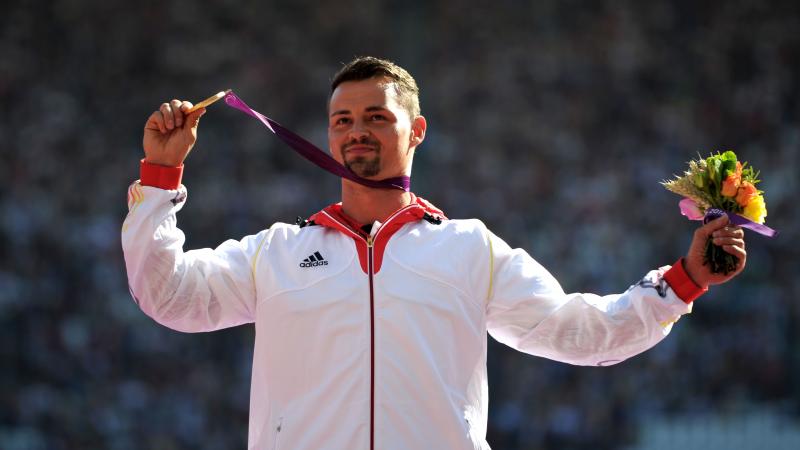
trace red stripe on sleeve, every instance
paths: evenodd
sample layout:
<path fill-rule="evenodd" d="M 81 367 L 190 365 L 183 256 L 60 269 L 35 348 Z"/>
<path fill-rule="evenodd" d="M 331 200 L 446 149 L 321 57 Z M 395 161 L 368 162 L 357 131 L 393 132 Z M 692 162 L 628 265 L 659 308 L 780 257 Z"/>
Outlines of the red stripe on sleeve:
<path fill-rule="evenodd" d="M 172 167 L 149 163 L 142 158 L 140 168 L 140 183 L 145 186 L 155 187 L 167 190 L 174 190 L 178 188 L 181 183 L 184 166 L 183 164 L 177 167 Z"/>
<path fill-rule="evenodd" d="M 679 298 L 686 303 L 690 303 L 708 291 L 708 287 L 701 287 L 697 285 L 685 271 L 683 258 L 681 258 L 664 274 L 664 278 Z"/>

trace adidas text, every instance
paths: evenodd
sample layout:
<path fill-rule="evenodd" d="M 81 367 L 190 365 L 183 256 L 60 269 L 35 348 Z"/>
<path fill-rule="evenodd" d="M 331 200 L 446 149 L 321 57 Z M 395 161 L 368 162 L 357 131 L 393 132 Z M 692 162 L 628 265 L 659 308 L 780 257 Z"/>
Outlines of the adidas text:
<path fill-rule="evenodd" d="M 323 261 L 304 262 L 300 262 L 299 266 L 304 268 L 320 266 L 328 265 L 328 261 L 326 260 L 321 260 Z"/>
<path fill-rule="evenodd" d="M 322 266 L 328 265 L 328 261 L 324 259 L 324 258 L 318 250 L 311 255 L 303 260 L 299 265 L 302 268 L 306 268 Z"/>

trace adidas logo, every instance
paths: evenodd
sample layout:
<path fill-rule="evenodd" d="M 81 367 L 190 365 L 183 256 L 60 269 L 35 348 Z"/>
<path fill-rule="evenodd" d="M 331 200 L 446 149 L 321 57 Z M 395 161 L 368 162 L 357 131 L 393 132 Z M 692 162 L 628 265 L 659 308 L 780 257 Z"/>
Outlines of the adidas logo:
<path fill-rule="evenodd" d="M 324 259 L 322 255 L 317 250 L 316 252 L 303 260 L 299 265 L 299 267 L 306 268 L 321 266 L 328 265 L 328 261 Z"/>

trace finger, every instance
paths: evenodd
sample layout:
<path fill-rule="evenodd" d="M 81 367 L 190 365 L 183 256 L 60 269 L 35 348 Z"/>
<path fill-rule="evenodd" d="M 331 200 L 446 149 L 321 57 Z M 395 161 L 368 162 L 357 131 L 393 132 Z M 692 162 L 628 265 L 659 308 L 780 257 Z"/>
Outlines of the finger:
<path fill-rule="evenodd" d="M 737 272 L 741 272 L 744 268 L 745 267 L 747 258 L 746 257 L 746 251 L 743 251 L 742 254 L 738 255 L 737 258 Z"/>
<path fill-rule="evenodd" d="M 167 103 L 162 103 L 161 108 L 160 106 L 160 111 L 164 117 L 165 126 L 167 130 L 172 130 L 174 127 L 174 118 L 171 106 Z"/>
<path fill-rule="evenodd" d="M 184 120 L 184 116 L 181 110 L 181 101 L 176 99 L 172 99 L 170 103 L 171 110 L 173 111 L 173 115 L 175 122 L 175 127 L 182 127 Z"/>
<path fill-rule="evenodd" d="M 731 245 L 725 245 L 721 247 L 725 252 L 737 257 L 738 259 L 743 260 L 746 258 L 746 252 L 744 248 L 739 246 Z"/>
<path fill-rule="evenodd" d="M 198 125 L 200 117 L 206 113 L 206 108 L 201 108 L 194 111 L 187 116 L 185 120 L 186 126 L 189 128 L 196 128 Z"/>
<path fill-rule="evenodd" d="M 705 238 L 712 235 L 713 232 L 722 228 L 730 221 L 727 215 L 723 215 L 715 219 L 702 226 L 695 231 L 695 235 L 700 238 Z"/>
<path fill-rule="evenodd" d="M 154 111 L 149 117 L 146 123 L 145 129 L 159 130 L 160 134 L 165 134 L 167 131 L 165 125 L 163 116 L 160 111 Z"/>
<path fill-rule="evenodd" d="M 712 241 L 714 245 L 721 246 L 729 245 L 732 246 L 738 246 L 744 248 L 745 244 L 743 239 L 736 238 L 730 237 L 715 237 Z"/>
<path fill-rule="evenodd" d="M 735 226 L 726 226 L 719 230 L 713 232 L 712 237 L 729 237 L 744 238 L 744 231 L 741 227 Z"/>
<path fill-rule="evenodd" d="M 180 106 L 180 110 L 184 113 L 184 116 L 186 116 L 189 114 L 185 114 L 194 106 L 191 102 L 187 101 L 183 101 Z"/>
<path fill-rule="evenodd" d="M 723 214 L 723 215 L 709 222 L 702 227 L 712 231 L 720 229 L 728 225 L 729 221 L 727 214 Z"/>

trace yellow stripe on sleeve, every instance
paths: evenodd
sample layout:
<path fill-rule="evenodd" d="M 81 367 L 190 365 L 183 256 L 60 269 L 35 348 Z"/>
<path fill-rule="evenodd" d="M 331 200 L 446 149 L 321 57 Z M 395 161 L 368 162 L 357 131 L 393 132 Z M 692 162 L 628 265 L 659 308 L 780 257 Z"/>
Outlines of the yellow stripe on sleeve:
<path fill-rule="evenodd" d="M 258 246 L 256 253 L 253 256 L 251 263 L 251 274 L 254 286 L 256 282 L 255 272 L 258 259 L 263 248 L 266 242 L 267 236 L 266 232 Z"/>
<path fill-rule="evenodd" d="M 490 257 L 489 266 L 490 270 L 489 279 L 489 284 L 486 297 L 488 302 L 492 294 L 493 286 L 494 263 L 494 259 L 493 248 L 491 237 L 487 229 L 487 238 L 489 243 Z"/>

